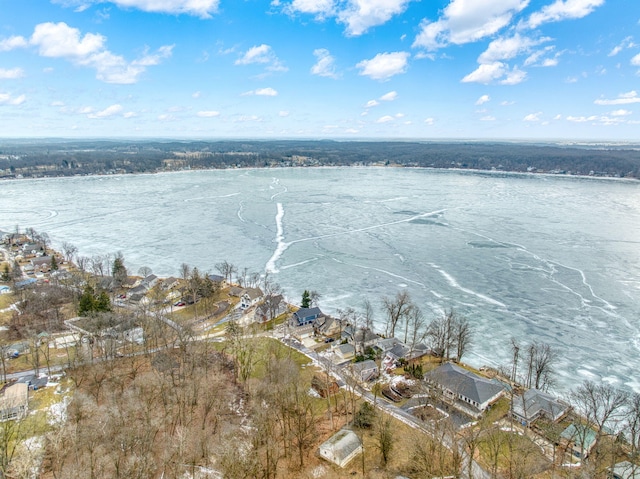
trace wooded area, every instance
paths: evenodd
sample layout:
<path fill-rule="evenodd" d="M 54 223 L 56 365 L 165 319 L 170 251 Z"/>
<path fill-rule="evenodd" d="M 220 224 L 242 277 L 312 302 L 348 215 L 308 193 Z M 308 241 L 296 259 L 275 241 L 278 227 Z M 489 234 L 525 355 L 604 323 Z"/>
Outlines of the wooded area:
<path fill-rule="evenodd" d="M 63 176 L 98 174 L 133 173 L 197 169 L 257 167 L 334 166 L 392 166 L 467 169 L 494 171 L 544 173 L 610 177 L 640 178 L 640 153 L 637 145 L 571 145 L 495 142 L 338 141 L 271 140 L 267 141 L 186 141 L 50 140 L 6 140 L 0 143 L 0 178 Z"/>

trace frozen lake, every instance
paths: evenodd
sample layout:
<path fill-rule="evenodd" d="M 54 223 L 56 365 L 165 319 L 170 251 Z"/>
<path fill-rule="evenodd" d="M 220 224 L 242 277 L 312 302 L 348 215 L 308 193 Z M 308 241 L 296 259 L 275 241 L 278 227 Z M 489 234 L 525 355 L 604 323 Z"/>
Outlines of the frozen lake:
<path fill-rule="evenodd" d="M 406 288 L 428 319 L 451 307 L 469 318 L 475 329 L 473 349 L 465 360 L 477 366 L 508 364 L 510 337 L 526 342 L 536 339 L 552 344 L 560 353 L 558 389 L 566 389 L 586 378 L 599 378 L 640 391 L 640 182 L 548 176 L 386 168 L 320 168 L 201 171 L 146 175 L 61 178 L 0 182 L 0 229 L 11 230 L 17 225 L 47 232 L 56 246 L 67 240 L 77 246 L 83 256 L 122 252 L 128 269 L 135 273 L 143 264 L 162 276 L 178 275 L 182 262 L 215 273 L 214 264 L 226 260 L 253 273 L 269 270 L 293 302 L 298 302 L 304 288 L 321 293 L 320 307 L 328 313 L 350 306 L 359 309 L 365 297 L 378 307 L 382 299 Z"/>

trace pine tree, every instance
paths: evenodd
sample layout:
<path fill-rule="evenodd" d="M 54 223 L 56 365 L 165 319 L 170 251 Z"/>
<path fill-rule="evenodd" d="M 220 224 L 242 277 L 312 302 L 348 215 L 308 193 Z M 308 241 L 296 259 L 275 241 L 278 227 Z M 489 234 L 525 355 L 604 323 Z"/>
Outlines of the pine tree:
<path fill-rule="evenodd" d="M 11 274 L 10 270 L 9 265 L 8 263 L 5 263 L 3 269 L 2 275 L 1 276 L 1 280 L 4 282 L 10 282 L 11 280 Z"/>
<path fill-rule="evenodd" d="M 308 290 L 304 290 L 302 297 L 301 306 L 303 308 L 309 308 L 310 306 L 311 301 L 310 294 Z"/>
<path fill-rule="evenodd" d="M 89 285 L 87 285 L 84 290 L 79 300 L 78 311 L 78 316 L 84 316 L 94 311 L 95 309 L 95 302 L 94 292 L 93 288 Z"/>
<path fill-rule="evenodd" d="M 55 255 L 52 255 L 51 258 L 50 269 L 53 271 L 57 271 L 59 268 L 57 260 Z"/>

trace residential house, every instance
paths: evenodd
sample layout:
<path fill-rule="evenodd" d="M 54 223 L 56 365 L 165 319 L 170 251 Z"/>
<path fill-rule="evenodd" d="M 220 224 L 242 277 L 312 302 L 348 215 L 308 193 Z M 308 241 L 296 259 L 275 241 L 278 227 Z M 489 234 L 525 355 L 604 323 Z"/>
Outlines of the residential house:
<path fill-rule="evenodd" d="M 354 346 L 358 354 L 363 354 L 368 348 L 372 348 L 379 340 L 381 337 L 369 329 L 360 328 L 353 334 L 351 342 Z"/>
<path fill-rule="evenodd" d="M 19 419 L 26 415 L 28 406 L 28 389 L 29 387 L 27 383 L 21 382 L 23 383 L 16 383 L 8 387 L 4 388 L 2 396 L 0 396 L 0 421 L 5 421 Z"/>
<path fill-rule="evenodd" d="M 342 429 L 326 441 L 320 445 L 318 453 L 321 457 L 341 467 L 345 467 L 349 462 L 359 454 L 363 452 L 363 447 L 361 442 L 357 435 L 352 430 Z"/>
<path fill-rule="evenodd" d="M 393 362 L 397 363 L 403 359 L 407 359 L 407 356 L 410 352 L 410 348 L 403 343 L 400 342 L 392 348 L 386 352 L 386 356 L 390 358 Z"/>
<path fill-rule="evenodd" d="M 355 349 L 352 344 L 345 343 L 347 344 L 337 344 L 332 348 L 334 352 L 339 359 L 343 361 L 352 360 L 355 356 Z"/>
<path fill-rule="evenodd" d="M 625 461 L 617 463 L 613 466 L 614 467 L 609 469 L 608 476 L 609 479 L 640 479 L 640 466 L 635 464 L 628 461 Z"/>
<path fill-rule="evenodd" d="M 173 277 L 169 277 L 162 281 L 161 286 L 161 288 L 165 291 L 171 290 L 178 287 L 180 284 L 180 280 L 177 278 Z"/>
<path fill-rule="evenodd" d="M 564 429 L 560 435 L 560 442 L 576 457 L 580 459 L 585 459 L 590 453 L 595 444 L 597 435 L 593 428 L 587 426 L 582 424 L 577 424 L 572 423 Z"/>
<path fill-rule="evenodd" d="M 42 254 L 44 249 L 42 245 L 38 243 L 27 243 L 22 246 L 22 256 L 25 258 L 32 258 Z"/>
<path fill-rule="evenodd" d="M 367 360 L 351 364 L 352 374 L 359 380 L 365 382 L 375 379 L 379 376 L 379 369 L 375 361 L 371 360 Z"/>
<path fill-rule="evenodd" d="M 254 315 L 254 320 L 259 323 L 264 323 L 273 319 L 283 314 L 288 310 L 288 306 L 282 295 L 270 295 L 265 298 L 265 300 L 257 306 Z"/>
<path fill-rule="evenodd" d="M 222 288 L 226 285 L 226 280 L 223 276 L 215 274 L 210 274 L 207 276 L 210 281 L 217 284 Z"/>
<path fill-rule="evenodd" d="M 241 309 L 245 310 L 257 304 L 261 300 L 263 296 L 263 291 L 259 288 L 245 288 L 240 297 L 240 305 Z"/>
<path fill-rule="evenodd" d="M 302 326 L 313 323 L 317 318 L 324 315 L 318 307 L 314 307 L 312 308 L 301 308 L 292 315 L 292 326 Z"/>
<path fill-rule="evenodd" d="M 228 294 L 233 297 L 240 297 L 242 294 L 244 290 L 244 289 L 237 286 L 232 286 L 229 290 Z"/>
<path fill-rule="evenodd" d="M 492 404 L 502 397 L 505 393 L 505 386 L 498 381 L 485 378 L 452 363 L 446 363 L 425 374 L 425 379 L 428 383 L 437 388 L 442 392 L 444 398 L 455 406 L 474 417 L 478 417 Z"/>
<path fill-rule="evenodd" d="M 398 344 L 401 344 L 401 341 L 394 337 L 389 338 L 379 338 L 374 346 L 374 350 L 382 356 L 386 355 L 387 351 L 389 351 Z"/>
<path fill-rule="evenodd" d="M 529 426 L 534 422 L 541 417 L 545 417 L 554 422 L 556 422 L 566 415 L 570 409 L 569 405 L 559 401 L 551 395 L 536 389 L 530 389 L 519 396 L 514 396 L 512 410 L 512 416 L 524 426 Z"/>
<path fill-rule="evenodd" d="M 148 290 L 152 289 L 159 281 L 160 279 L 155 274 L 151 274 L 147 276 L 140 282 L 140 285 L 142 285 Z"/>
<path fill-rule="evenodd" d="M 31 258 L 30 263 L 32 267 L 33 265 L 34 272 L 49 272 L 51 265 L 51 256 L 42 256 L 40 257 Z"/>
<path fill-rule="evenodd" d="M 317 335 L 323 336 L 327 338 L 341 335 L 340 334 L 342 329 L 342 322 L 340 319 L 329 316 L 323 316 L 325 315 L 317 317 L 313 324 L 314 333 Z"/>

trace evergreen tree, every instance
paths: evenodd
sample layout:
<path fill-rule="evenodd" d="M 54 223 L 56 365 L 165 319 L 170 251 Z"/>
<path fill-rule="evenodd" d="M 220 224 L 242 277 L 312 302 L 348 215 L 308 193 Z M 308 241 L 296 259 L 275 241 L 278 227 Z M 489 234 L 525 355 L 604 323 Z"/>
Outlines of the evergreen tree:
<path fill-rule="evenodd" d="M 120 251 L 116 256 L 113 263 L 112 270 L 112 275 L 115 283 L 117 287 L 121 287 L 127 279 L 128 273 L 126 268 L 124 264 L 124 259 Z"/>
<path fill-rule="evenodd" d="M 11 274 L 10 270 L 9 265 L 8 263 L 5 263 L 3 269 L 2 276 L 1 274 L 1 279 L 3 282 L 7 282 L 11 281 Z"/>
<path fill-rule="evenodd" d="M 310 294 L 308 290 L 304 290 L 303 294 L 302 295 L 301 307 L 304 308 L 309 308 L 311 303 L 311 299 Z"/>
<path fill-rule="evenodd" d="M 78 316 L 84 316 L 94 311 L 95 309 L 95 301 L 94 290 L 90 285 L 86 285 L 84 290 L 79 300 L 78 311 Z"/>
<path fill-rule="evenodd" d="M 50 269 L 53 271 L 57 271 L 59 268 L 57 260 L 55 255 L 52 255 L 51 258 Z"/>
<path fill-rule="evenodd" d="M 103 290 L 97 297 L 94 301 L 94 310 L 97 312 L 106 312 L 111 311 L 111 305 L 110 300 L 108 294 Z"/>

